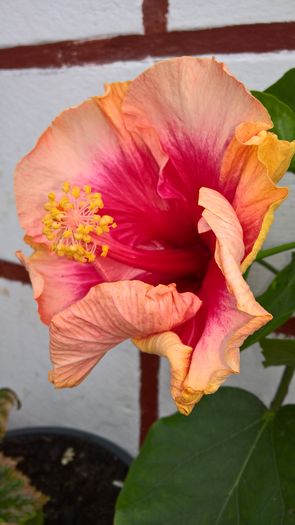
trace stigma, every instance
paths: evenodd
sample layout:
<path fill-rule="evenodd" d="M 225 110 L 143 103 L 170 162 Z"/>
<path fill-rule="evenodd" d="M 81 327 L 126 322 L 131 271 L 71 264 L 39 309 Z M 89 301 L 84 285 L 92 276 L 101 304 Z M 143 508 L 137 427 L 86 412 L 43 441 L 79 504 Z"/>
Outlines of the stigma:
<path fill-rule="evenodd" d="M 100 243 L 98 238 L 117 226 L 112 216 L 106 215 L 101 215 L 100 211 L 105 207 L 100 193 L 92 192 L 91 186 L 87 185 L 82 188 L 77 186 L 72 186 L 66 181 L 62 187 L 62 195 L 59 201 L 54 193 L 49 193 L 47 202 L 44 207 L 47 213 L 42 219 L 43 225 L 43 233 L 49 242 L 51 250 L 60 256 L 82 263 L 90 263 L 95 260 L 98 248 L 100 246 L 100 256 L 105 257 L 109 248 L 107 244 Z"/>

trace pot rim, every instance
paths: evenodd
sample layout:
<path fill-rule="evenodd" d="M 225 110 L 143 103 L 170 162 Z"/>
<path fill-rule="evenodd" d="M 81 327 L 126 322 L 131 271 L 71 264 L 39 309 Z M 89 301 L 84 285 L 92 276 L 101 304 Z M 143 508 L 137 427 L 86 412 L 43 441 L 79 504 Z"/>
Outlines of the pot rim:
<path fill-rule="evenodd" d="M 100 436 L 96 434 L 82 430 L 70 427 L 56 426 L 33 426 L 31 427 L 24 427 L 7 431 L 3 440 L 4 441 L 7 439 L 22 436 L 20 437 L 28 438 L 33 436 L 48 435 L 75 437 L 79 438 L 87 442 L 101 446 L 119 458 L 125 465 L 129 467 L 134 458 L 131 455 L 119 446 L 106 438 Z"/>

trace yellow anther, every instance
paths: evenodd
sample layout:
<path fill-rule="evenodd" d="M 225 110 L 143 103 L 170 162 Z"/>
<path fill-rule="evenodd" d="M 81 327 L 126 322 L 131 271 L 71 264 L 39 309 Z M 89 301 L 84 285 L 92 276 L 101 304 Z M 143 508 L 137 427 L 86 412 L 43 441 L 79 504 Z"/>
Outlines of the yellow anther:
<path fill-rule="evenodd" d="M 46 236 L 48 240 L 54 240 L 55 239 L 55 235 L 52 233 L 47 233 Z"/>
<path fill-rule="evenodd" d="M 53 202 L 48 202 L 44 205 L 44 209 L 48 211 L 49 211 L 53 208 L 54 204 Z"/>
<path fill-rule="evenodd" d="M 62 254 L 66 253 L 67 249 L 67 246 L 64 244 L 59 244 L 58 247 L 58 251 L 64 253 Z"/>
<path fill-rule="evenodd" d="M 101 248 L 101 257 L 106 257 L 109 250 L 109 246 L 107 245 L 102 245 Z"/>
<path fill-rule="evenodd" d="M 113 218 L 111 216 L 107 215 L 103 215 L 103 216 L 100 221 L 100 225 L 102 226 L 109 225 L 113 223 Z"/>
<path fill-rule="evenodd" d="M 68 193 L 69 192 L 71 187 L 69 183 L 70 182 L 65 182 L 62 187 L 62 190 L 66 193 Z"/>
<path fill-rule="evenodd" d="M 81 191 L 79 187 L 78 186 L 74 186 L 71 191 L 71 193 L 74 197 L 75 198 L 79 198 L 80 194 L 80 190 Z"/>
<path fill-rule="evenodd" d="M 51 226 L 52 226 L 53 220 L 52 218 L 47 218 L 49 219 L 43 219 L 43 221 L 42 221 L 44 225 L 48 227 Z"/>
<path fill-rule="evenodd" d="M 73 234 L 71 230 L 66 230 L 65 232 L 64 230 L 63 237 L 67 239 L 68 238 L 72 237 Z"/>
<path fill-rule="evenodd" d="M 90 199 L 93 200 L 98 198 L 101 199 L 102 197 L 101 193 L 95 192 L 96 193 L 91 193 L 89 196 Z"/>
<path fill-rule="evenodd" d="M 103 204 L 102 201 L 98 202 L 96 201 L 98 200 L 95 200 L 91 201 L 91 202 L 89 206 L 89 210 L 94 211 L 94 213 L 97 209 L 101 209 L 103 208 Z"/>
<path fill-rule="evenodd" d="M 68 204 L 69 204 L 69 198 L 67 196 L 63 196 L 65 197 L 62 197 L 59 203 L 59 206 L 66 209 Z"/>
<path fill-rule="evenodd" d="M 98 250 L 97 241 L 97 237 L 109 232 L 109 227 L 115 228 L 116 224 L 111 216 L 107 215 L 101 216 L 98 212 L 104 205 L 101 194 L 97 192 L 92 193 L 92 189 L 90 185 L 85 185 L 82 189 L 78 186 L 71 186 L 69 182 L 65 182 L 62 187 L 63 193 L 58 200 L 53 192 L 49 192 L 48 199 L 44 207 L 47 212 L 42 219 L 43 227 L 42 231 L 44 235 L 50 243 L 51 250 L 55 252 L 58 256 L 62 256 L 81 263 L 92 263 L 95 259 Z M 106 244 L 101 247 L 101 256 L 106 257 L 109 247 Z"/>
<path fill-rule="evenodd" d="M 52 206 L 50 208 L 50 212 L 51 218 L 53 218 L 60 213 L 60 209 L 59 211 L 56 207 Z"/>

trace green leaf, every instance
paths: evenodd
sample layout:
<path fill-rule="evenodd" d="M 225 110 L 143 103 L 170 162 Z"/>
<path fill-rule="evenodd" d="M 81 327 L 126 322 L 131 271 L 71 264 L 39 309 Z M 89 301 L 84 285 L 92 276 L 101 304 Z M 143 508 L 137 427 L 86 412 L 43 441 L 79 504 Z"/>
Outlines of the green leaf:
<path fill-rule="evenodd" d="M 295 139 L 295 113 L 292 108 L 277 98 L 273 95 L 269 93 L 256 91 L 252 91 L 252 93 L 266 108 L 270 114 L 271 117 L 274 124 L 272 131 L 277 134 L 280 139 L 291 141 Z M 289 169 L 289 171 L 295 172 L 295 161 L 293 156 Z"/>
<path fill-rule="evenodd" d="M 288 105 L 295 111 L 295 68 L 288 71 L 275 83 L 264 91 L 273 95 Z"/>
<path fill-rule="evenodd" d="M 273 319 L 267 324 L 249 337 L 248 337 L 242 347 L 244 349 L 264 338 L 278 327 L 282 325 L 291 317 L 295 310 L 295 253 L 292 253 L 292 258 L 290 263 L 286 266 L 276 275 L 266 291 L 261 296 L 257 297 L 257 301 L 269 312 L 273 315 Z"/>
<path fill-rule="evenodd" d="M 266 258 L 276 254 L 291 250 L 295 248 L 295 242 L 291 242 L 289 243 L 285 243 L 274 247 L 261 250 L 258 253 L 255 260 L 260 261 Z"/>
<path fill-rule="evenodd" d="M 295 474 L 294 470 L 295 456 L 295 406 L 284 407 L 276 414 L 269 412 L 257 397 L 239 388 L 221 388 L 214 396 L 206 396 L 188 418 L 178 414 L 158 421 L 151 429 L 139 455 L 132 465 L 117 502 L 115 520 L 115 525 L 255 525 L 295 525 Z"/>
<path fill-rule="evenodd" d="M 294 140 L 295 136 L 295 112 L 286 104 L 277 98 L 273 95 L 269 93 L 262 92 L 256 91 L 252 91 L 252 93 L 266 108 L 269 112 L 273 121 L 274 125 L 273 130 L 281 139 L 288 140 Z"/>
<path fill-rule="evenodd" d="M 260 340 L 260 343 L 265 360 L 262 364 L 266 367 L 275 366 L 286 366 L 295 367 L 295 339 L 276 339 L 264 339 Z"/>

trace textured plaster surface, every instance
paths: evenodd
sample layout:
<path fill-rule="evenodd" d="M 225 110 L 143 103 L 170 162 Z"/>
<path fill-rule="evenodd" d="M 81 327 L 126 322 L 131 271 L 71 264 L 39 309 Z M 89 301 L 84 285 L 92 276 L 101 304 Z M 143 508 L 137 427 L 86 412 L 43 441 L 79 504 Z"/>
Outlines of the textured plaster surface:
<path fill-rule="evenodd" d="M 143 33 L 141 5 L 141 0 L 36 0 L 0 0 L 1 17 L 0 46 L 5 47 L 48 42 L 94 38 L 120 34 L 137 33 Z"/>
<path fill-rule="evenodd" d="M 169 8 L 168 29 L 172 30 L 189 29 L 226 26 L 244 24 L 293 21 L 295 20 L 295 9 L 293 0 L 249 0 L 246 2 L 243 0 L 191 0 L 187 1 L 179 0 L 169 0 Z"/>

